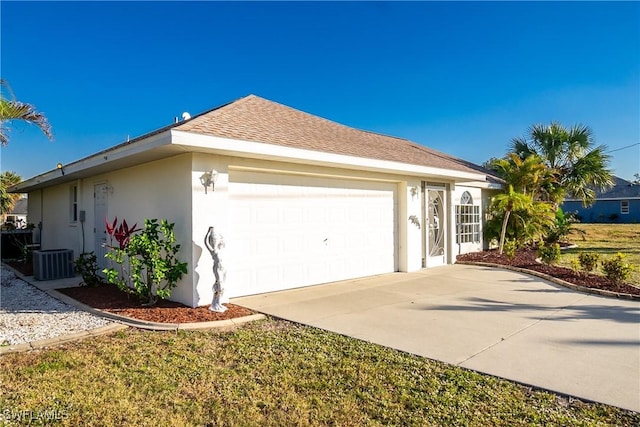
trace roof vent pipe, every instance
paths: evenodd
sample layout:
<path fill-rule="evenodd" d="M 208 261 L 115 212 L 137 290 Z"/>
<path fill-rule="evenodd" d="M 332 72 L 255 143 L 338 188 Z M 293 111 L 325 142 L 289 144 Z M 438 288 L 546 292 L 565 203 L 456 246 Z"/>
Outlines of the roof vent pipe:
<path fill-rule="evenodd" d="M 182 114 L 182 118 L 183 120 L 187 120 L 191 118 L 190 114 L 187 112 L 183 112 Z"/>

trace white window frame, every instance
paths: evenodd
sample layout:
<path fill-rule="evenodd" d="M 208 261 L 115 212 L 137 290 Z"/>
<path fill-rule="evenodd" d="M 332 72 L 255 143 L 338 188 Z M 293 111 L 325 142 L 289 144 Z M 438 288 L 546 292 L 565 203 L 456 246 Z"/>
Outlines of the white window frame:
<path fill-rule="evenodd" d="M 78 222 L 78 184 L 72 184 L 69 188 L 69 222 L 74 224 Z"/>
<path fill-rule="evenodd" d="M 456 244 L 469 243 L 481 243 L 480 232 L 480 205 L 473 205 L 473 199 L 469 192 L 465 191 L 462 195 L 459 204 L 455 206 L 456 222 Z"/>
<path fill-rule="evenodd" d="M 629 205 L 629 200 L 621 200 L 620 203 L 620 213 L 623 214 L 629 214 L 630 210 Z"/>

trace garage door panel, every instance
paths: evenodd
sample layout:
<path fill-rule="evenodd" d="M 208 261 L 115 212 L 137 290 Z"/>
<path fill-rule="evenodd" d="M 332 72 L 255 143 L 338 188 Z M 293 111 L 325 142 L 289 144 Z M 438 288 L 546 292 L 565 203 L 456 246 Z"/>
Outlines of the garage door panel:
<path fill-rule="evenodd" d="M 387 183 L 343 180 L 302 176 L 290 176 L 252 172 L 234 172 L 230 176 L 230 229 L 227 247 L 229 251 L 228 278 L 226 292 L 229 296 L 247 295 L 395 271 L 395 184 Z"/>

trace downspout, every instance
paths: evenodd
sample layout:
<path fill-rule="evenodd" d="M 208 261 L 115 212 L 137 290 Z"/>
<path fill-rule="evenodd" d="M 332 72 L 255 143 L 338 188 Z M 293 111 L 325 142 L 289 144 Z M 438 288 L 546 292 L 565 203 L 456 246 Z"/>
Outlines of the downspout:
<path fill-rule="evenodd" d="M 40 232 L 39 239 L 40 249 L 44 248 L 42 242 L 43 238 L 43 234 L 44 212 L 43 204 L 44 194 L 44 186 L 41 190 L 40 205 L 41 203 L 40 220 L 38 227 Z"/>

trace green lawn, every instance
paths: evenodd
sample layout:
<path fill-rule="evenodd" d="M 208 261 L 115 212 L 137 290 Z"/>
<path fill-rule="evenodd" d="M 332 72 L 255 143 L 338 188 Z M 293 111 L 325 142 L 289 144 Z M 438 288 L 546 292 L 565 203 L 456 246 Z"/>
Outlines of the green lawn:
<path fill-rule="evenodd" d="M 286 426 L 323 425 L 359 426 L 368 425 L 506 425 L 640 425 L 640 415 L 600 404 L 586 404 L 491 377 L 328 332 L 282 321 L 265 320 L 228 332 L 157 332 L 129 330 L 45 351 L 0 356 L 0 415 L 19 414 L 23 411 L 59 415 L 61 425 L 133 425 L 137 426 L 224 425 Z"/>
<path fill-rule="evenodd" d="M 627 260 L 635 265 L 636 269 L 631 279 L 631 283 L 636 284 L 640 284 L 640 224 L 576 224 L 574 228 L 583 229 L 586 233 L 584 242 L 580 236 L 576 234 L 568 237 L 572 242 L 576 243 L 579 247 L 575 249 L 571 249 L 564 251 L 559 264 L 569 267 L 571 266 L 571 259 L 577 259 L 579 252 L 596 252 L 600 254 L 602 258 L 610 257 L 618 252 L 621 252 L 627 255 Z"/>

